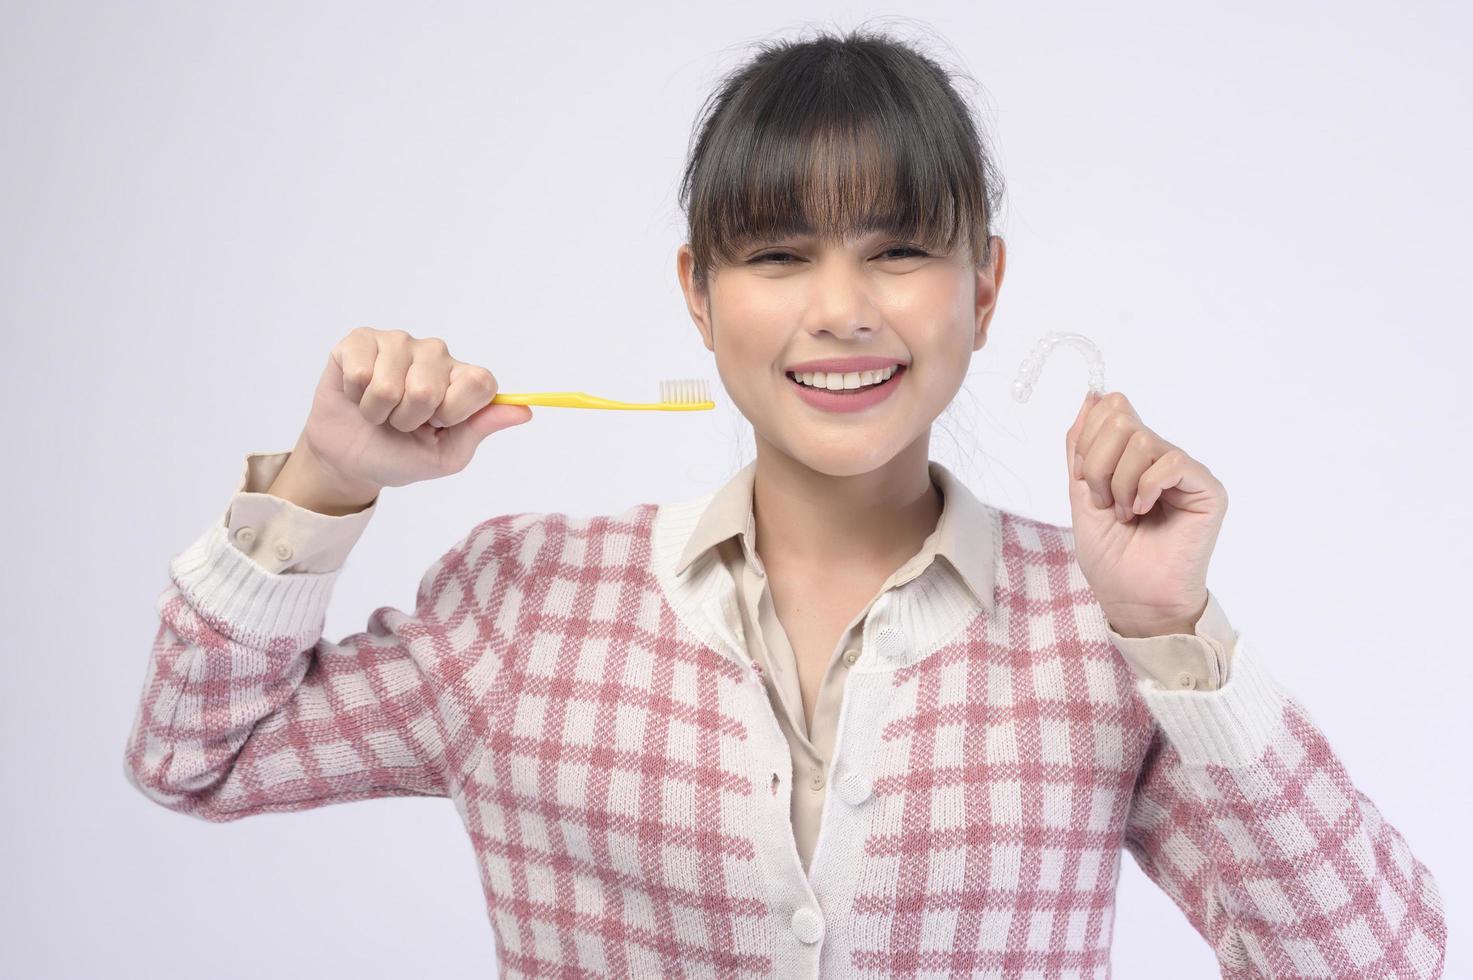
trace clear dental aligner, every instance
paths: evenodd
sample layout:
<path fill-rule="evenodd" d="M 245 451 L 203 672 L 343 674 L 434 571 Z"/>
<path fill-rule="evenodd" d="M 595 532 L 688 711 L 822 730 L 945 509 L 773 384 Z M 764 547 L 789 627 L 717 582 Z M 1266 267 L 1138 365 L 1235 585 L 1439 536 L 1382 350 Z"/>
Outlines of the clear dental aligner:
<path fill-rule="evenodd" d="M 1020 403 L 1026 403 L 1031 396 L 1033 388 L 1041 373 L 1044 361 L 1057 345 L 1071 345 L 1084 356 L 1090 371 L 1089 389 L 1099 394 L 1104 394 L 1105 382 L 1103 358 L 1098 347 L 1084 335 L 1074 333 L 1050 332 L 1038 341 L 1034 348 L 1022 362 L 1012 388 L 1013 397 Z"/>

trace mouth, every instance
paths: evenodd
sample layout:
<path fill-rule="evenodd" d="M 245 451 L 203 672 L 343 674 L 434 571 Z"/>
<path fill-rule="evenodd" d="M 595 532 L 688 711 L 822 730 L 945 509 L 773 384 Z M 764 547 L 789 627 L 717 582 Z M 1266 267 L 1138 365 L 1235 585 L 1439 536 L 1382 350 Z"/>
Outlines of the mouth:
<path fill-rule="evenodd" d="M 899 364 L 886 380 L 857 388 L 832 390 L 801 384 L 792 373 L 787 376 L 796 398 L 811 409 L 839 416 L 866 418 L 892 397 L 908 373 L 908 366 Z"/>
<path fill-rule="evenodd" d="M 823 388 L 804 384 L 798 380 L 793 372 L 786 372 L 786 376 L 793 385 L 803 391 L 841 397 L 851 397 L 878 390 L 894 384 L 908 369 L 908 365 L 903 363 L 897 365 L 889 377 L 883 381 L 855 388 L 835 389 Z"/>

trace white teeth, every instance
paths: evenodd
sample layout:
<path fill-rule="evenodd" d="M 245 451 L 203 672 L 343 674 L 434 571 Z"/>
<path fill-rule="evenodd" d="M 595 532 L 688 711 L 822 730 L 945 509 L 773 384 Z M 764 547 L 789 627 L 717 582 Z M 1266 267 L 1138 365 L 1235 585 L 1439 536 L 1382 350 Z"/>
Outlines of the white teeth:
<path fill-rule="evenodd" d="M 841 373 L 819 372 L 805 372 L 792 374 L 794 378 L 804 385 L 831 390 L 842 390 L 858 388 L 882 382 L 892 376 L 898 368 L 897 364 L 884 369 L 867 371 Z"/>

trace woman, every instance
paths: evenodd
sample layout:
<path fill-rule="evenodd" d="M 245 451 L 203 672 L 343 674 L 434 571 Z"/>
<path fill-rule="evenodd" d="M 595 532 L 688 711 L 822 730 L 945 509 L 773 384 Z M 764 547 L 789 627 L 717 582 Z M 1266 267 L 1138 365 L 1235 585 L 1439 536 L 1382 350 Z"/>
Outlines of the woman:
<path fill-rule="evenodd" d="M 1213 947 L 1225 976 L 1437 976 L 1446 931 L 1435 881 L 1349 777 L 1310 718 L 1266 673 L 1207 588 L 1206 573 L 1228 498 L 1209 468 L 1147 427 L 1121 392 L 1085 399 L 1064 440 L 1072 529 L 987 506 L 929 454 L 929 433 L 985 342 L 1005 273 L 1005 243 L 989 231 L 1001 185 L 964 102 L 936 62 L 899 41 L 859 32 L 770 46 L 724 81 L 699 129 L 682 188 L 691 231 L 676 268 L 690 313 L 732 399 L 755 429 L 757 457 L 724 485 L 699 498 L 592 517 L 521 513 L 485 519 L 424 574 L 413 614 L 381 607 L 365 631 L 331 643 L 319 631 L 336 570 L 386 487 L 460 470 L 486 434 L 532 418 L 525 406 L 489 405 L 485 379 L 432 341 L 358 330 L 335 349 L 306 430 L 292 453 L 253 454 L 225 518 L 176 559 L 126 761 L 129 780 L 160 804 L 213 821 L 402 793 L 451 797 L 474 843 L 504 975 L 719 976 L 1107 976 L 1119 855 L 1127 849 Z M 434 395 L 408 398 L 416 371 Z M 433 417 L 446 431 L 428 440 L 419 427 Z M 294 564 L 290 535 L 313 560 Z"/>

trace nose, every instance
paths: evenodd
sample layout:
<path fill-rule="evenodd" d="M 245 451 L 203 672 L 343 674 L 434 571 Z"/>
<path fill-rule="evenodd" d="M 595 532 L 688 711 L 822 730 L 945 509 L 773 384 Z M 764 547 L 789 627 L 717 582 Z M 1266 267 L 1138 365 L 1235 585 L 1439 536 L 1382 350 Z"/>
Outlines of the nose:
<path fill-rule="evenodd" d="M 838 337 L 848 337 L 861 330 L 873 331 L 879 327 L 880 317 L 862 272 L 854 269 L 846 261 L 819 262 L 815 275 L 809 277 L 810 293 L 806 300 L 805 325 L 810 332 L 827 331 Z"/>

